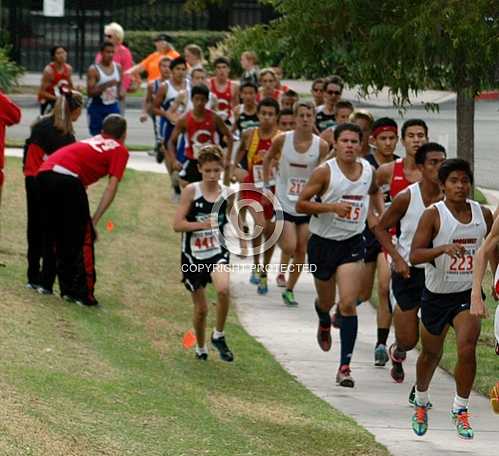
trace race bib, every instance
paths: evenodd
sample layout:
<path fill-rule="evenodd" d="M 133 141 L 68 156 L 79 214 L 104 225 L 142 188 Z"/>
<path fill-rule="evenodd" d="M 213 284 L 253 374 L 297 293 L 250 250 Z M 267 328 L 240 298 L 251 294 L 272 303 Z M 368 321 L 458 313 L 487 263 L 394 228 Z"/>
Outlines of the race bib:
<path fill-rule="evenodd" d="M 349 213 L 346 217 L 340 217 L 337 213 L 334 214 L 336 226 L 344 230 L 353 232 L 358 230 L 361 223 L 361 216 L 363 205 L 363 200 L 358 200 L 346 199 L 342 198 L 337 202 L 342 203 L 348 204 L 352 207 Z"/>
<path fill-rule="evenodd" d="M 453 258 L 447 257 L 446 261 L 445 280 L 452 282 L 470 282 L 470 284 L 472 280 L 473 266 L 473 258 L 476 251 L 476 246 L 465 246 L 465 253 L 463 257 L 459 257 Z"/>
<path fill-rule="evenodd" d="M 101 97 L 103 104 L 108 105 L 115 103 L 117 99 L 117 88 L 118 87 L 114 86 L 113 87 L 109 87 L 104 90 L 101 95 Z"/>
<path fill-rule="evenodd" d="M 298 177 L 294 176 L 288 178 L 287 187 L 287 194 L 290 201 L 297 201 L 299 195 L 307 182 L 307 178 L 303 177 Z"/>
<path fill-rule="evenodd" d="M 258 165 L 253 165 L 252 169 L 253 171 L 253 180 L 255 187 L 260 188 L 264 188 L 263 165 L 261 164 Z M 269 181 L 269 185 L 275 185 L 275 171 L 272 167 L 271 169 L 271 173 Z"/>
<path fill-rule="evenodd" d="M 220 242 L 217 230 L 207 229 L 208 230 L 203 230 L 192 232 L 190 246 L 192 255 L 199 260 L 203 260 L 211 258 L 221 253 L 221 249 Z"/>

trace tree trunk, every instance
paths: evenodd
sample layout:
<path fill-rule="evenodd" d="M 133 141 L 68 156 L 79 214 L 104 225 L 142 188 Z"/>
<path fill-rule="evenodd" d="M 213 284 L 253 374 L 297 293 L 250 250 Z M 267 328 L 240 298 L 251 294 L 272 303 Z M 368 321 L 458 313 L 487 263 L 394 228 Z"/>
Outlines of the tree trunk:
<path fill-rule="evenodd" d="M 474 169 L 474 127 L 475 105 L 475 101 L 472 90 L 460 88 L 457 91 L 456 119 L 457 127 L 457 157 L 467 160 L 471 165 L 472 169 Z"/>

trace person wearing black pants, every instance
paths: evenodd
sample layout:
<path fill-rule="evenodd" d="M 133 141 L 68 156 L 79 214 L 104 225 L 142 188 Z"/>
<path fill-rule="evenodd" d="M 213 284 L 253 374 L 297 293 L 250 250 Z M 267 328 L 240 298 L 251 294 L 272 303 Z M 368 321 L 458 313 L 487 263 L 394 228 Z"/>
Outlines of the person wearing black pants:
<path fill-rule="evenodd" d="M 118 114 L 111 114 L 104 120 L 101 134 L 62 148 L 48 158 L 41 167 L 37 176 L 40 189 L 44 238 L 44 249 L 55 248 L 56 268 L 61 296 L 68 301 L 94 307 L 98 303 L 94 296 L 94 289 L 96 277 L 93 246 L 97 236 L 96 227 L 100 219 L 112 202 L 117 191 L 119 183 L 124 174 L 129 155 L 124 143 L 126 136 L 126 120 Z M 106 175 L 110 178 L 94 215 L 91 217 L 86 188 Z"/>
<path fill-rule="evenodd" d="M 42 231 L 40 190 L 36 175 L 40 167 L 46 158 L 58 149 L 64 146 L 75 142 L 73 122 L 77 120 L 81 113 L 83 102 L 83 98 L 81 94 L 75 91 L 64 90 L 63 95 L 57 97 L 54 108 L 50 115 L 41 117 L 32 125 L 30 137 L 26 141 L 23 162 L 23 170 L 25 177 L 25 185 L 27 201 L 27 232 L 28 250 L 27 254 L 28 266 L 27 276 L 28 282 L 26 287 L 37 290 L 43 294 L 51 294 L 55 277 L 55 264 L 54 247 L 43 250 L 43 236 Z"/>

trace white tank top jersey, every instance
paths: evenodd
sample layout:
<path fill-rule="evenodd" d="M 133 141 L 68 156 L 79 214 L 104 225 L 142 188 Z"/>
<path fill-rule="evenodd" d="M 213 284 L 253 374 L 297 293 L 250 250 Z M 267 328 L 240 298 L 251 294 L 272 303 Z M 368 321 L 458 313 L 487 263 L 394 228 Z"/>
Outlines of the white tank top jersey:
<path fill-rule="evenodd" d="M 112 62 L 113 66 L 113 72 L 109 75 L 105 73 L 102 69 L 100 64 L 96 64 L 95 66 L 99 74 L 99 79 L 96 86 L 100 86 L 112 80 L 120 81 L 120 74 L 118 66 L 115 62 Z M 118 86 L 107 87 L 101 94 L 100 97 L 104 105 L 108 105 L 116 103 L 118 100 Z"/>
<path fill-rule="evenodd" d="M 322 203 L 333 203 L 337 202 L 350 204 L 353 207 L 347 217 L 341 217 L 334 213 L 323 213 L 316 216 L 312 216 L 309 227 L 310 232 L 324 238 L 339 241 L 345 240 L 362 233 L 364 230 L 368 212 L 369 200 L 369 190 L 372 184 L 374 173 L 372 166 L 365 160 L 361 158 L 356 161 L 362 165 L 362 172 L 360 177 L 355 181 L 349 180 L 342 172 L 337 163 L 337 158 L 327 160 L 326 164 L 330 170 L 330 178 L 328 188 L 321 198 Z"/>
<path fill-rule="evenodd" d="M 472 218 L 469 224 L 464 224 L 458 221 L 452 214 L 443 201 L 434 204 L 438 211 L 440 219 L 440 229 L 432 243 L 433 247 L 455 243 L 461 244 L 465 249 L 465 255 L 461 258 L 452 258 L 445 254 L 441 255 L 434 260 L 434 265 L 429 263 L 425 264 L 425 286 L 431 292 L 444 294 L 462 292 L 472 288 L 473 256 L 480 246 L 487 232 L 487 226 L 480 206 L 477 202 L 468 200 L 472 211 Z"/>
<path fill-rule="evenodd" d="M 397 240 L 397 251 L 408 264 L 410 264 L 409 259 L 412 241 L 421 216 L 426 208 L 423 201 L 419 183 L 416 183 L 409 186 L 408 190 L 410 193 L 410 201 L 405 214 L 400 220 L 400 235 Z M 415 267 L 424 268 L 425 264 L 420 264 Z"/>
<path fill-rule="evenodd" d="M 296 216 L 304 215 L 296 212 L 296 202 L 300 193 L 305 185 L 316 166 L 318 166 L 320 159 L 320 136 L 314 135 L 310 146 L 305 153 L 301 153 L 297 152 L 294 146 L 294 131 L 286 132 L 282 150 L 281 158 L 279 162 L 279 171 L 277 176 L 276 189 L 276 195 L 284 212 Z"/>

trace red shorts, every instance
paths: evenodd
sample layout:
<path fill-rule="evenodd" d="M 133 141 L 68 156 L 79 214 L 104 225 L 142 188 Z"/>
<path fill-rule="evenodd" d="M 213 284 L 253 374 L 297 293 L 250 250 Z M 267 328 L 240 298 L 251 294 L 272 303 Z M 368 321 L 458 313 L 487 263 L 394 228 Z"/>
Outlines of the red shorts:
<path fill-rule="evenodd" d="M 263 195 L 264 189 L 260 189 L 255 187 L 255 191 L 249 190 L 242 190 L 239 195 L 239 199 L 242 200 L 246 199 L 254 201 L 260 203 L 263 208 L 264 212 L 264 216 L 266 220 L 271 220 L 274 214 L 274 208 L 271 200 Z M 254 182 L 249 182 L 245 179 L 244 184 L 251 184 Z M 272 193 L 275 193 L 275 187 L 271 188 Z"/>

